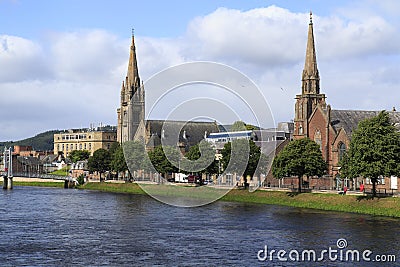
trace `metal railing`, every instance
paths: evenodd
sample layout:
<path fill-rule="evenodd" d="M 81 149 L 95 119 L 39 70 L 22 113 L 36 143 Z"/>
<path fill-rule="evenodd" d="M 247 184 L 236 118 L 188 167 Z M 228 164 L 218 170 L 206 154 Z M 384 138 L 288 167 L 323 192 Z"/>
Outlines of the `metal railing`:
<path fill-rule="evenodd" d="M 69 176 L 63 176 L 51 174 L 35 173 L 31 173 L 21 172 L 15 173 L 14 171 L 13 176 L 16 177 L 35 178 L 45 179 L 62 180 L 69 180 L 72 178 Z"/>

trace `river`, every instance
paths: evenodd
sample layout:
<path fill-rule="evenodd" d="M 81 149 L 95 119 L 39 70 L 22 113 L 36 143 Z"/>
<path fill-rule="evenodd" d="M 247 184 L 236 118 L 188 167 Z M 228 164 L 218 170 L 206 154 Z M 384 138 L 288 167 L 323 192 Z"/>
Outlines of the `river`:
<path fill-rule="evenodd" d="M 400 220 L 373 216 L 331 212 L 267 205 L 250 204 L 219 201 L 205 206 L 194 208 L 182 208 L 165 205 L 147 196 L 108 193 L 82 190 L 16 186 L 13 190 L 0 191 L 0 266 L 3 266 L 211 266 L 400 266 Z M 359 262 L 339 258 L 339 251 L 346 253 L 346 249 L 363 252 L 368 249 L 372 254 Z M 304 250 L 316 250 L 317 259 L 322 255 L 320 262 L 311 262 L 305 257 L 302 262 L 298 262 L 294 250 L 301 254 Z M 383 264 L 372 261 L 376 255 L 387 257 L 395 254 L 397 262 Z M 270 256 L 271 250 L 283 250 L 287 253 L 278 259 L 276 254 L 272 254 L 272 259 L 265 257 L 265 249 Z M 330 247 L 337 250 L 336 259 L 320 253 Z M 347 243 L 347 247 L 339 246 L 338 239 Z"/>

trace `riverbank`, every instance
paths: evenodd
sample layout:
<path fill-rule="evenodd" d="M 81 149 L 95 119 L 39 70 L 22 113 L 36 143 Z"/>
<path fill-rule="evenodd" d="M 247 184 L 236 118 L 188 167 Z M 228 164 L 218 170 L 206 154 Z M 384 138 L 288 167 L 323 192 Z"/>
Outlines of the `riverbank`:
<path fill-rule="evenodd" d="M 220 199 L 224 201 L 243 202 L 252 203 L 281 205 L 295 207 L 334 211 L 347 212 L 400 218 L 400 198 L 394 198 L 392 197 L 371 199 L 367 197 L 361 196 L 330 194 L 304 193 L 300 194 L 284 192 L 258 190 L 258 191 L 251 193 L 246 190 L 234 189 Z M 89 183 L 81 187 L 84 189 L 135 194 L 147 194 L 136 184 L 119 184 L 97 183 Z M 178 186 L 176 194 L 180 196 L 184 196 L 183 190 L 180 192 Z M 162 187 L 168 187 L 168 184 L 160 187 L 160 194 L 162 194 Z"/>
<path fill-rule="evenodd" d="M 45 179 L 35 178 L 15 177 L 13 179 L 13 186 L 31 186 L 50 187 L 56 187 L 63 188 L 64 186 L 64 181 L 62 180 Z M 3 180 L 1 177 L 0 185 L 2 188 L 3 184 Z"/>
<path fill-rule="evenodd" d="M 305 193 L 299 194 L 286 192 L 268 191 L 259 190 L 255 192 L 251 193 L 246 190 L 234 189 L 220 199 L 224 201 L 241 202 L 278 205 L 314 209 L 365 214 L 400 218 L 400 198 L 394 198 L 392 197 L 371 199 L 367 197 L 361 196 L 330 194 Z M 132 183 L 100 183 L 88 183 L 79 187 L 80 189 L 119 193 L 136 194 L 146 194 L 139 185 Z M 155 190 L 158 195 L 171 195 L 183 197 L 188 197 L 188 191 L 182 187 L 166 185 L 145 185 Z M 63 183 L 55 182 L 14 182 L 14 185 L 57 187 L 63 187 Z M 210 188 L 205 193 L 205 197 L 212 195 L 217 189 Z"/>

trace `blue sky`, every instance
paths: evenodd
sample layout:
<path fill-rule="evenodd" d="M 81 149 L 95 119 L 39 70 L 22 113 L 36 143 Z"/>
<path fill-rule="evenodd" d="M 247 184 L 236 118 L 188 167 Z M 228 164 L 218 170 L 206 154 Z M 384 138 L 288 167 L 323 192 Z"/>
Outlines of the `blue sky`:
<path fill-rule="evenodd" d="M 226 7 L 243 11 L 259 7 L 266 7 L 270 5 L 277 5 L 289 9 L 294 12 L 306 12 L 311 9 L 320 15 L 327 15 L 334 11 L 338 6 L 342 6 L 345 1 L 302 0 L 273 1 L 259 0 L 227 0 L 223 1 L 201 0 L 187 1 L 183 0 L 157 1 L 131 1 L 87 0 L 83 1 L 77 0 L 62 1 L 38 0 L 33 1 L 15 0 L 0 0 L 1 30 L 3 34 L 13 34 L 17 33 L 22 37 L 37 38 L 46 31 L 71 31 L 84 28 L 100 28 L 122 36 L 130 34 L 130 28 L 134 27 L 138 35 L 157 37 L 174 37 L 182 35 L 185 31 L 188 23 L 195 17 L 207 15 L 219 7 Z"/>
<path fill-rule="evenodd" d="M 304 62 L 309 10 L 313 10 L 317 57 L 321 80 L 321 89 L 328 97 L 327 101 L 336 109 L 390 109 L 396 105 L 400 111 L 399 69 L 400 37 L 400 3 L 395 0 L 320 1 L 316 0 L 296 1 L 116 1 L 68 0 L 48 1 L 0 0 L 0 140 L 18 140 L 46 130 L 86 127 L 91 123 L 116 124 L 116 109 L 119 104 L 119 90 L 125 76 L 129 50 L 131 28 L 135 28 L 135 33 L 140 75 L 145 80 L 165 68 L 191 61 L 212 61 L 232 66 L 251 78 L 267 98 L 276 121 L 287 121 L 293 118 L 294 98 L 300 91 L 302 70 Z"/>

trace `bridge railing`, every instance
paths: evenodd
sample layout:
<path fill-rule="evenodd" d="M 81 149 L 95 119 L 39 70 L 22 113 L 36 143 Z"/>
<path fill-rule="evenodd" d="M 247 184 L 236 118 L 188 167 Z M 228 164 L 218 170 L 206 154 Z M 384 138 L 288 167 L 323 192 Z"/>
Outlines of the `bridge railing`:
<path fill-rule="evenodd" d="M 13 175 L 14 177 L 18 177 L 35 178 L 45 179 L 62 180 L 69 180 L 72 178 L 69 176 L 63 176 L 50 174 L 34 173 L 27 173 L 23 172 L 15 173 L 14 171 Z"/>

